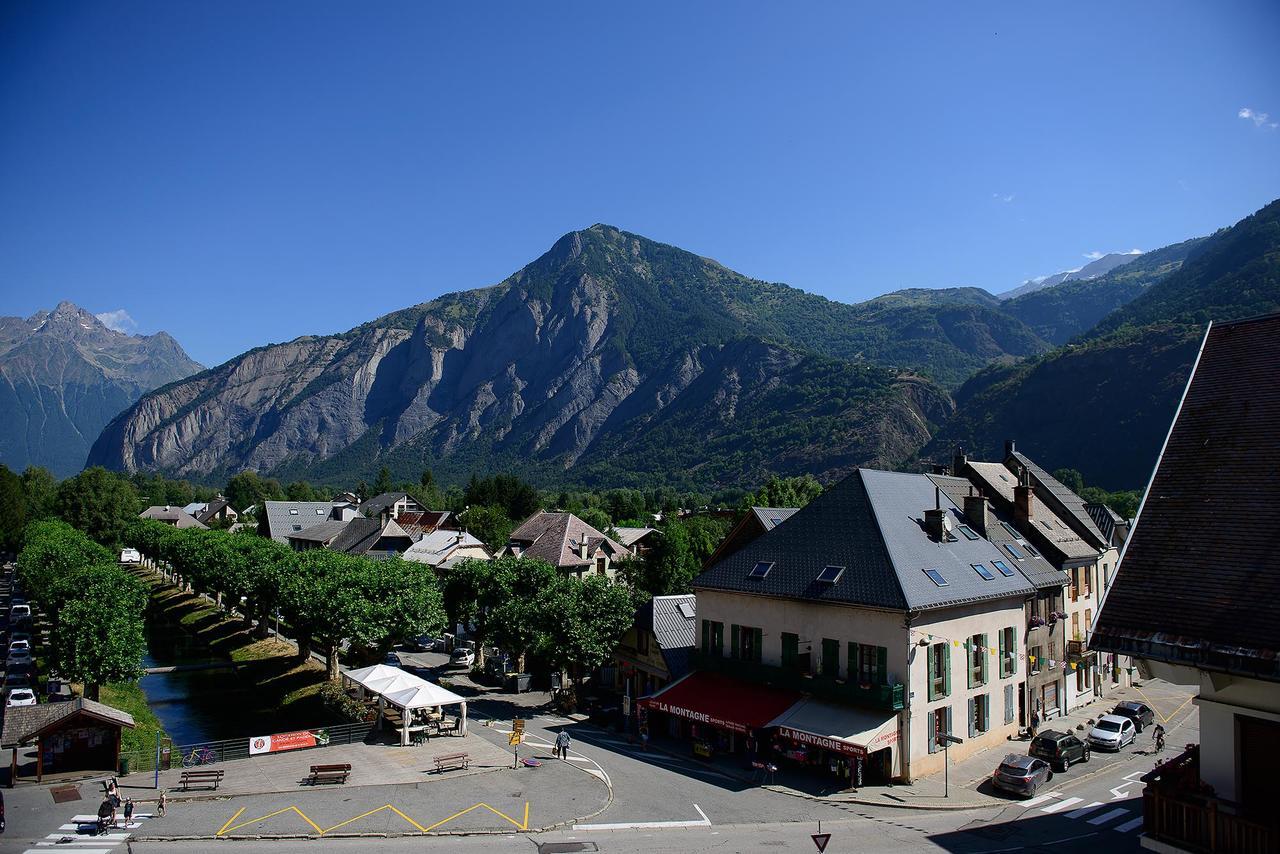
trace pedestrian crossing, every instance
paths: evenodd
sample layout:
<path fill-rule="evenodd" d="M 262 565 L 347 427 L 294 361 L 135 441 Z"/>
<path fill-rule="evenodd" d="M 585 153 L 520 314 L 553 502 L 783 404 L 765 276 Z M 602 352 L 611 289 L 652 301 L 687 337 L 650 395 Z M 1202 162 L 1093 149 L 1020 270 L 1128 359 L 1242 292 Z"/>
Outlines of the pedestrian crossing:
<path fill-rule="evenodd" d="M 1119 806 L 1110 808 L 1103 802 L 1096 801 L 1085 803 L 1085 798 L 1075 797 L 1067 797 L 1059 792 L 1048 792 L 1016 804 L 1021 808 L 1073 820 L 1084 819 L 1090 826 L 1101 827 L 1123 833 L 1128 833 L 1141 829 L 1143 822 L 1142 815 L 1135 815 L 1133 810 Z"/>
<path fill-rule="evenodd" d="M 49 834 L 42 840 L 36 842 L 34 847 L 26 849 L 22 854 L 49 854 L 49 848 L 68 849 L 80 854 L 115 854 L 116 847 L 128 841 L 132 833 L 153 817 L 153 813 L 134 813 L 131 820 L 127 825 L 121 817 L 116 826 L 103 834 L 95 834 L 97 819 L 96 814 L 77 814 L 58 827 L 58 832 Z M 127 851 L 127 846 L 119 851 Z"/>

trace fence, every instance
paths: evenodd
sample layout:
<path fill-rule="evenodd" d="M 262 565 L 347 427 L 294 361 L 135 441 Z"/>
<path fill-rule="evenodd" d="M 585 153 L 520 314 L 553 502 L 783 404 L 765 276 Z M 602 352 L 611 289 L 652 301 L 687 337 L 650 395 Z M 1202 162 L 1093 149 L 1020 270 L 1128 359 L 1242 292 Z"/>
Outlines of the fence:
<path fill-rule="evenodd" d="M 249 746 L 255 737 L 238 738 L 171 746 L 160 751 L 160 770 L 179 768 L 189 765 L 213 764 L 247 758 L 251 755 Z M 320 735 L 315 744 L 299 747 L 294 749 L 307 749 L 340 744 L 363 743 L 375 725 L 367 722 L 332 726 L 313 727 L 306 730 Z M 127 765 L 130 773 L 156 770 L 156 750 L 144 753 L 134 752 L 121 754 L 122 766 Z"/>

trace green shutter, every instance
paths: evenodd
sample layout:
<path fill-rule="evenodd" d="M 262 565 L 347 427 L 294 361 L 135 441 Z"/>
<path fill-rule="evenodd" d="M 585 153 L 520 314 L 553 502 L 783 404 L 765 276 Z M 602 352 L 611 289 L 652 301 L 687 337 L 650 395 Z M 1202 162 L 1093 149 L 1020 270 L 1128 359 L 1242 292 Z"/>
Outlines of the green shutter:
<path fill-rule="evenodd" d="M 980 636 L 981 660 L 981 684 L 985 685 L 989 679 L 989 650 L 988 635 L 984 633 Z"/>
<path fill-rule="evenodd" d="M 710 654 L 710 622 L 705 619 L 701 621 L 701 646 L 703 654 Z"/>
<path fill-rule="evenodd" d="M 887 648 L 882 646 L 877 648 L 877 670 L 878 684 L 883 685 L 888 685 L 887 664 Z"/>
<path fill-rule="evenodd" d="M 967 702 L 968 726 L 968 736 L 972 738 L 976 735 L 975 718 L 975 703 L 977 698 L 970 697 Z"/>
<path fill-rule="evenodd" d="M 839 644 L 838 640 L 824 638 L 822 645 L 822 653 L 823 657 L 822 666 L 822 671 L 823 675 L 829 678 L 835 679 L 839 677 Z"/>
<path fill-rule="evenodd" d="M 1016 675 L 1017 671 L 1017 662 L 1019 657 L 1018 652 L 1017 627 L 1012 627 L 1012 647 L 1009 651 L 1010 655 L 1010 662 L 1009 671 L 1011 675 Z"/>
<path fill-rule="evenodd" d="M 942 646 L 943 652 L 944 674 L 944 684 L 943 697 L 949 697 L 951 692 L 951 668 L 950 664 L 952 656 L 950 652 L 951 646 L 945 643 Z"/>
<path fill-rule="evenodd" d="M 938 697 L 935 688 L 934 672 L 936 665 L 935 663 L 938 650 L 935 644 L 928 647 L 927 666 L 927 678 L 928 700 L 932 701 Z"/>
<path fill-rule="evenodd" d="M 858 653 L 858 644 L 850 641 L 847 645 L 847 679 L 850 683 L 855 684 L 860 680 L 859 665 L 860 667 L 860 657 Z"/>
<path fill-rule="evenodd" d="M 731 649 L 731 658 L 736 659 L 740 657 L 740 628 L 738 624 L 731 624 L 731 635 L 730 639 Z"/>
<path fill-rule="evenodd" d="M 1002 630 L 998 636 L 998 652 L 999 672 L 1002 676 L 1006 675 L 1006 640 L 1005 631 Z"/>
<path fill-rule="evenodd" d="M 792 633 L 784 632 L 781 635 L 781 663 L 784 668 L 791 669 L 795 667 L 796 660 L 798 653 L 798 636 Z"/>
<path fill-rule="evenodd" d="M 752 630 L 754 642 L 753 645 L 753 656 L 752 660 L 756 663 L 762 662 L 762 628 L 756 628 Z"/>
<path fill-rule="evenodd" d="M 976 686 L 973 678 L 972 657 L 973 659 L 972 637 L 966 639 L 964 645 L 966 662 L 965 663 L 965 669 L 967 680 L 967 687 L 972 688 Z"/>

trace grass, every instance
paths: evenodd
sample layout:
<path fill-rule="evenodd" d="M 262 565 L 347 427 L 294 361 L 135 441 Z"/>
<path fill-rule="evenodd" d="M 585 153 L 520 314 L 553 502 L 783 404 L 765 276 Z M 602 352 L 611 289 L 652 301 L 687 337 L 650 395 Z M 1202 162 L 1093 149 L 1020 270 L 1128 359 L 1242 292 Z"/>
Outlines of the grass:
<path fill-rule="evenodd" d="M 160 721 L 148 706 L 146 698 L 138 682 L 109 683 L 100 687 L 100 702 L 128 713 L 134 718 L 135 729 L 123 729 L 121 736 L 121 753 L 143 758 L 152 756 L 159 737 L 163 732 Z"/>

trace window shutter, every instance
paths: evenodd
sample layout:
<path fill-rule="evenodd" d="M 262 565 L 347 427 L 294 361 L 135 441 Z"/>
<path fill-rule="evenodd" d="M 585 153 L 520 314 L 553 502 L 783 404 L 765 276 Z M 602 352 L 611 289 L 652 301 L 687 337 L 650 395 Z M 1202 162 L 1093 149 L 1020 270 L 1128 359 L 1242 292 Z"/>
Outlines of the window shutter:
<path fill-rule="evenodd" d="M 939 650 L 937 645 L 932 645 L 928 647 L 927 665 L 927 676 L 928 700 L 931 701 L 937 699 L 937 692 L 935 689 L 935 680 L 934 675 L 936 667 L 936 660 Z"/>
<path fill-rule="evenodd" d="M 928 717 L 929 718 L 928 729 L 929 733 L 928 744 L 928 751 L 930 754 L 938 752 L 939 748 L 938 742 L 936 737 L 939 732 L 936 713 L 931 712 Z"/>
<path fill-rule="evenodd" d="M 855 642 L 848 642 L 847 647 L 847 677 L 848 682 L 855 684 L 860 681 L 860 657 L 858 651 L 858 644 Z"/>
<path fill-rule="evenodd" d="M 967 700 L 968 718 L 968 736 L 971 738 L 975 736 L 976 730 L 974 722 L 975 712 L 975 698 L 972 697 Z"/>
<path fill-rule="evenodd" d="M 755 628 L 753 631 L 754 644 L 753 645 L 753 661 L 759 664 L 762 660 L 762 628 Z"/>
<path fill-rule="evenodd" d="M 710 650 L 710 622 L 705 619 L 701 621 L 701 646 L 703 654 L 709 654 Z"/>
<path fill-rule="evenodd" d="M 877 668 L 878 684 L 883 685 L 888 685 L 887 664 L 887 647 L 877 647 Z"/>
<path fill-rule="evenodd" d="M 952 656 L 950 652 L 951 646 L 948 644 L 943 644 L 942 650 L 944 666 L 944 679 L 943 696 L 949 696 L 951 692 L 951 668 L 950 664 Z M 950 713 L 948 710 L 948 722 L 950 719 Z"/>
<path fill-rule="evenodd" d="M 1017 672 L 1018 650 L 1017 627 L 1012 627 L 1012 648 L 1008 650 L 1010 657 L 1009 673 L 1014 676 Z"/>
<path fill-rule="evenodd" d="M 984 694 L 982 697 L 984 731 L 988 731 L 992 728 L 991 721 L 991 712 L 990 708 L 991 694 Z"/>
<path fill-rule="evenodd" d="M 952 713 L 952 708 L 947 705 L 945 714 L 946 724 L 946 734 L 953 734 Z"/>
<path fill-rule="evenodd" d="M 972 637 L 966 639 L 964 647 L 965 649 L 965 670 L 967 677 L 967 687 L 972 688 L 974 685 L 972 663 Z"/>
<path fill-rule="evenodd" d="M 1008 724 L 1012 722 L 1014 717 L 1014 684 L 1007 684 L 1004 692 L 1005 698 L 1004 724 Z"/>
<path fill-rule="evenodd" d="M 981 656 L 981 669 L 980 673 L 981 679 L 981 684 L 985 685 L 989 680 L 989 650 L 988 635 L 984 633 L 980 638 Z"/>
<path fill-rule="evenodd" d="M 731 624 L 731 658 L 736 659 L 740 657 L 740 626 L 737 624 Z"/>

